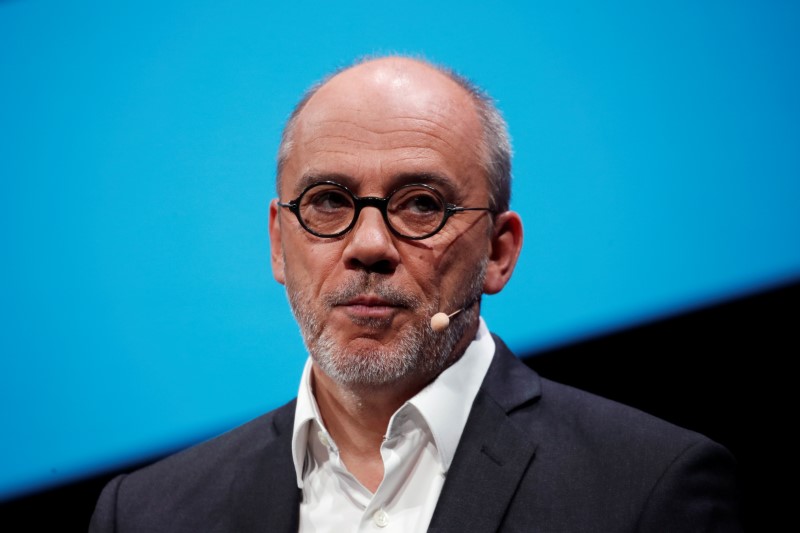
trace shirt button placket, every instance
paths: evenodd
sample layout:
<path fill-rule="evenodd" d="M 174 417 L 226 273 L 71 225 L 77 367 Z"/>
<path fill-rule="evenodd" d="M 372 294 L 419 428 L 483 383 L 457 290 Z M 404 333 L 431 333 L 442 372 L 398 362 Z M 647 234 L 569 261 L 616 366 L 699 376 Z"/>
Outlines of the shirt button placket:
<path fill-rule="evenodd" d="M 389 522 L 389 517 L 387 513 L 382 509 L 378 509 L 373 515 L 373 521 L 378 527 L 383 528 L 387 526 Z"/>

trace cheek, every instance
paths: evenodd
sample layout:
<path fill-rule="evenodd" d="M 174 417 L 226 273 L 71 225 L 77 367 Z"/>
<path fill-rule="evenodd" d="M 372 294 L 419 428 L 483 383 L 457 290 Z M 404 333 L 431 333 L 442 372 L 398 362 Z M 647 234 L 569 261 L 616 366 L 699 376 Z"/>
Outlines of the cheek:
<path fill-rule="evenodd" d="M 458 283 L 451 280 L 459 262 L 458 253 L 452 249 L 418 249 L 411 252 L 403 258 L 402 266 L 407 272 L 409 280 L 418 286 L 424 298 L 434 303 L 443 300 L 447 300 L 452 291 L 452 285 Z"/>
<path fill-rule="evenodd" d="M 302 245 L 296 245 L 285 247 L 284 258 L 287 283 L 294 287 L 306 290 L 314 288 L 313 292 L 318 293 L 319 286 L 325 284 L 326 280 L 332 276 L 336 269 L 341 255 L 335 247 L 322 244 L 314 246 Z"/>
<path fill-rule="evenodd" d="M 435 265 L 435 270 L 443 296 L 447 297 L 464 292 L 474 283 L 474 278 L 480 264 L 486 258 L 488 251 L 484 242 L 478 240 L 456 239 L 449 247 L 432 259 Z"/>

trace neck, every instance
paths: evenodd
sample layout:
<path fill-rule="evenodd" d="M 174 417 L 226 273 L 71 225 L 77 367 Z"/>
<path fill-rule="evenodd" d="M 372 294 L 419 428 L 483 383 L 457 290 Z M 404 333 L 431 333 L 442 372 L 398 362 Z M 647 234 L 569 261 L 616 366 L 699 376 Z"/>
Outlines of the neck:
<path fill-rule="evenodd" d="M 369 490 L 374 493 L 382 481 L 384 472 L 380 448 L 392 415 L 409 399 L 421 390 L 422 386 L 408 386 L 399 390 L 397 384 L 387 387 L 345 387 L 333 381 L 314 364 L 312 368 L 312 380 L 314 393 L 324 424 L 336 443 L 342 460 L 350 472 Z"/>
<path fill-rule="evenodd" d="M 476 322 L 461 338 L 454 348 L 447 364 L 434 375 L 413 375 L 385 385 L 361 385 L 343 384 L 333 380 L 314 363 L 312 367 L 312 385 L 315 398 L 325 426 L 337 445 L 342 460 L 351 474 L 369 490 L 375 492 L 383 478 L 383 461 L 380 450 L 391 418 L 403 405 L 437 377 L 439 373 L 459 359 L 475 336 L 478 327 Z"/>

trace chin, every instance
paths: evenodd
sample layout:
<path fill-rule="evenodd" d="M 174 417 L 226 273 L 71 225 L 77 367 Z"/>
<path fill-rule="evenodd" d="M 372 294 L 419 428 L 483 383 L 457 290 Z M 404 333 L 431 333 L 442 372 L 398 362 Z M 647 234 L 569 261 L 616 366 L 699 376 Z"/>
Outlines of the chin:
<path fill-rule="evenodd" d="M 393 338 L 384 340 L 367 335 L 343 342 L 339 339 L 334 339 L 326 328 L 309 349 L 313 359 L 323 372 L 340 385 L 351 388 L 378 387 L 411 380 L 426 382 L 434 378 L 449 365 L 451 352 L 460 336 L 459 328 L 450 328 L 442 333 L 434 333 L 427 324 L 413 328 L 393 329 Z"/>
<path fill-rule="evenodd" d="M 313 358 L 322 371 L 337 383 L 347 386 L 381 386 L 403 380 L 414 374 L 419 364 L 419 351 L 409 353 L 408 346 L 400 346 L 395 342 L 384 342 L 378 339 L 368 337 L 360 337 L 344 343 L 336 342 L 327 342 L 324 335 L 311 352 Z"/>

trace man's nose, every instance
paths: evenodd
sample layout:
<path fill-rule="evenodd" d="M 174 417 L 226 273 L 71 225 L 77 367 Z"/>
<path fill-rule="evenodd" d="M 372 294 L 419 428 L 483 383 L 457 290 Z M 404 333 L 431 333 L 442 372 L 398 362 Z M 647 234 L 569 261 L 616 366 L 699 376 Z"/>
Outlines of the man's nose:
<path fill-rule="evenodd" d="M 387 226 L 379 209 L 368 206 L 361 210 L 355 225 L 346 237 L 347 244 L 343 253 L 343 259 L 348 267 L 353 268 L 364 269 L 381 273 L 393 273 L 399 263 L 400 257 L 392 234 Z"/>

